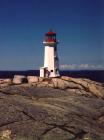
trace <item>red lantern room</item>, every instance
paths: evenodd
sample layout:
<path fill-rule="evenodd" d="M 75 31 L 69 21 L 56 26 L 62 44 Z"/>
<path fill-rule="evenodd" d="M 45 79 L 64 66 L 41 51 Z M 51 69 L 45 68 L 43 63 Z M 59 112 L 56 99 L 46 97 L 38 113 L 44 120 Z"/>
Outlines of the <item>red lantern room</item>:
<path fill-rule="evenodd" d="M 50 30 L 50 31 L 45 34 L 45 41 L 48 42 L 56 42 L 56 33 Z"/>

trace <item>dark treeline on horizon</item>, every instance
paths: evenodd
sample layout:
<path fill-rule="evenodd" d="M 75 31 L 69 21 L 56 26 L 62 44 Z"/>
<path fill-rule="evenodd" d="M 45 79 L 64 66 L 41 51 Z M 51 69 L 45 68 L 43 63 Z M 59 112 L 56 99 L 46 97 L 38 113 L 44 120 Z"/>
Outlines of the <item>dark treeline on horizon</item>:
<path fill-rule="evenodd" d="M 68 76 L 78 78 L 86 78 L 99 82 L 104 83 L 104 70 L 80 70 L 76 71 L 72 70 L 67 70 L 63 71 L 60 71 L 61 76 L 65 75 L 63 76 Z M 21 75 L 30 76 L 28 75 L 35 76 L 39 76 L 39 70 L 30 70 L 26 71 L 0 71 L 0 78 L 13 78 L 15 74 L 16 75 Z"/>

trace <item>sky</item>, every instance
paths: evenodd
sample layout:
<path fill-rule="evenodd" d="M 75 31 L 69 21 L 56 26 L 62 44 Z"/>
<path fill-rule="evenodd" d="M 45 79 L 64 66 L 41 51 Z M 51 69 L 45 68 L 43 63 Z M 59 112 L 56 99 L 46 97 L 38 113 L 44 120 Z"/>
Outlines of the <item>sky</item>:
<path fill-rule="evenodd" d="M 43 66 L 44 58 L 44 47 L 42 43 L 43 42 L 45 33 L 51 29 L 57 33 L 57 38 L 59 42 L 58 47 L 58 52 L 60 63 L 60 69 L 68 69 L 72 70 L 87 69 L 104 69 L 104 0 L 0 0 L 0 70 L 31 70 L 38 69 Z"/>

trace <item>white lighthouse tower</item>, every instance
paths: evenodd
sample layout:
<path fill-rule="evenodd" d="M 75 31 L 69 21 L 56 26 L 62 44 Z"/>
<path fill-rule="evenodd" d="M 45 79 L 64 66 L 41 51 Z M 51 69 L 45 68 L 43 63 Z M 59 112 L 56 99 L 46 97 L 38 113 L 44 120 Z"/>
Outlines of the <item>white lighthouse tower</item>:
<path fill-rule="evenodd" d="M 44 67 L 41 67 L 40 70 L 40 77 L 56 77 L 60 76 L 59 71 L 59 60 L 57 50 L 57 45 L 58 43 L 56 39 L 56 33 L 51 31 L 49 31 L 49 32 L 45 34 L 45 41 L 44 39 L 43 43 L 45 47 L 44 58 Z"/>

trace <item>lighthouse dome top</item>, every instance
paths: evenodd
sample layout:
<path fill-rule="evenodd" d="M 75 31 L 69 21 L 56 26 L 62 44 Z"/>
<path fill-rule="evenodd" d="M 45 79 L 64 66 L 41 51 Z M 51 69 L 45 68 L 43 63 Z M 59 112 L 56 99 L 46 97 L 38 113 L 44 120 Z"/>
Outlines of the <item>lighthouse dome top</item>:
<path fill-rule="evenodd" d="M 53 46 L 57 44 L 58 44 L 56 37 L 56 33 L 51 30 L 45 34 L 45 40 L 43 42 L 44 45 L 48 45 Z"/>
<path fill-rule="evenodd" d="M 56 33 L 51 30 L 50 31 L 45 34 L 47 35 L 56 35 Z"/>

